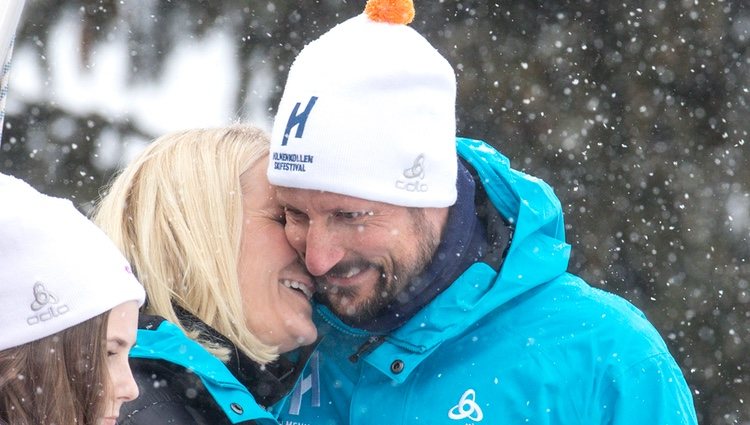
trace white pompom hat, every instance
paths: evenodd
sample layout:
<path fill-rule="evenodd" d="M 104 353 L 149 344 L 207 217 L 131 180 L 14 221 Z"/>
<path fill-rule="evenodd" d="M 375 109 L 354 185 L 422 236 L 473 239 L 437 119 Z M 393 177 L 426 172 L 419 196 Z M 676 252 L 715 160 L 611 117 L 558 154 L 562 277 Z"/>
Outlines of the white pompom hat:
<path fill-rule="evenodd" d="M 85 321 L 128 301 L 137 301 L 141 306 L 145 298 L 144 289 L 134 276 L 126 259 L 104 233 L 77 210 L 70 201 L 43 195 L 21 180 L 0 173 L 0 324 L 0 350 L 21 345 L 56 333 Z"/>
<path fill-rule="evenodd" d="M 448 207 L 456 202 L 457 157 L 455 143 L 456 78 L 452 66 L 421 35 L 407 25 L 414 17 L 413 1 L 369 0 L 364 13 L 339 24 L 303 49 L 291 67 L 272 130 L 268 176 L 271 183 L 285 187 L 319 190 L 408 207 Z"/>

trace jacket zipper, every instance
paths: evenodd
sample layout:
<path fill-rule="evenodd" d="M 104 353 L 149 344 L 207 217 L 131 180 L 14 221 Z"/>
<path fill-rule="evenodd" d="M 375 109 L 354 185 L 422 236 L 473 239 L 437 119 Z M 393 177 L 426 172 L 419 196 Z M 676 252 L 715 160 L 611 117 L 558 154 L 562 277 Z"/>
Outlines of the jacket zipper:
<path fill-rule="evenodd" d="M 368 340 L 359 347 L 355 353 L 348 358 L 352 363 L 356 363 L 363 355 L 367 354 L 372 351 L 383 343 L 384 343 L 386 339 L 385 336 L 377 335 L 368 338 Z"/>
<path fill-rule="evenodd" d="M 365 336 L 369 338 L 351 355 L 347 358 L 353 363 L 356 363 L 361 357 L 367 354 L 385 342 L 386 338 L 384 335 L 370 335 L 364 332 L 360 333 L 354 332 L 350 329 L 341 326 L 328 317 L 325 311 L 319 311 L 320 315 L 324 321 L 337 330 L 348 335 L 356 337 L 361 337 Z"/>

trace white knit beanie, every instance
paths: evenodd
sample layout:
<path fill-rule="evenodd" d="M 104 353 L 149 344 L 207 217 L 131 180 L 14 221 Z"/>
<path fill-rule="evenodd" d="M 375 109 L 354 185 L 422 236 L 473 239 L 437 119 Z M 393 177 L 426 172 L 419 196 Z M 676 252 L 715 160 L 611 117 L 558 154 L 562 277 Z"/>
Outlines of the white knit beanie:
<path fill-rule="evenodd" d="M 21 345 L 56 333 L 85 321 L 128 301 L 135 300 L 142 306 L 145 296 L 144 289 L 134 276 L 126 259 L 104 233 L 77 210 L 69 201 L 42 195 L 24 182 L 0 173 L 0 350 Z"/>
<path fill-rule="evenodd" d="M 303 49 L 291 67 L 272 130 L 268 176 L 271 183 L 280 186 L 324 191 L 409 207 L 447 207 L 456 202 L 457 157 L 455 143 L 455 114 L 456 80 L 452 67 L 421 35 L 405 24 L 411 22 L 414 12 L 412 0 L 369 0 L 364 13 L 339 24 Z"/>

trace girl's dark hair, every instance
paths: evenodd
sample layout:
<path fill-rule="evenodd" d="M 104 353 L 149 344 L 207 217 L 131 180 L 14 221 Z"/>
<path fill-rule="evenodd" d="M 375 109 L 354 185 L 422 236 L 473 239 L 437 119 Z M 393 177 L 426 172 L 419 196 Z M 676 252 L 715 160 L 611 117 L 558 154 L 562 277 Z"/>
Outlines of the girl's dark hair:
<path fill-rule="evenodd" d="M 50 336 L 19 346 L 0 351 L 0 423 L 19 425 L 29 425 L 72 424 L 93 425 L 104 415 L 107 399 L 104 395 L 108 392 L 109 378 L 106 362 L 106 335 L 108 319 L 108 311 L 100 315 Z"/>

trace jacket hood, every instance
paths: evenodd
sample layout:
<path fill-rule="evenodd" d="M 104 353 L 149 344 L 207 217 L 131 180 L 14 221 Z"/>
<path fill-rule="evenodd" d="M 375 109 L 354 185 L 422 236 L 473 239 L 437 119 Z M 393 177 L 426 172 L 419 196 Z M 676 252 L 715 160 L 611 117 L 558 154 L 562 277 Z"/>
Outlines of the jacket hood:
<path fill-rule="evenodd" d="M 512 242 L 509 248 L 505 262 L 498 277 L 498 283 L 530 289 L 563 273 L 567 269 L 570 253 L 570 245 L 565 242 L 564 223 L 560 202 L 549 185 L 540 179 L 510 168 L 509 160 L 492 147 L 481 141 L 459 138 L 456 143 L 460 156 L 474 168 L 479 176 L 480 181 L 492 204 L 514 229 Z"/>

